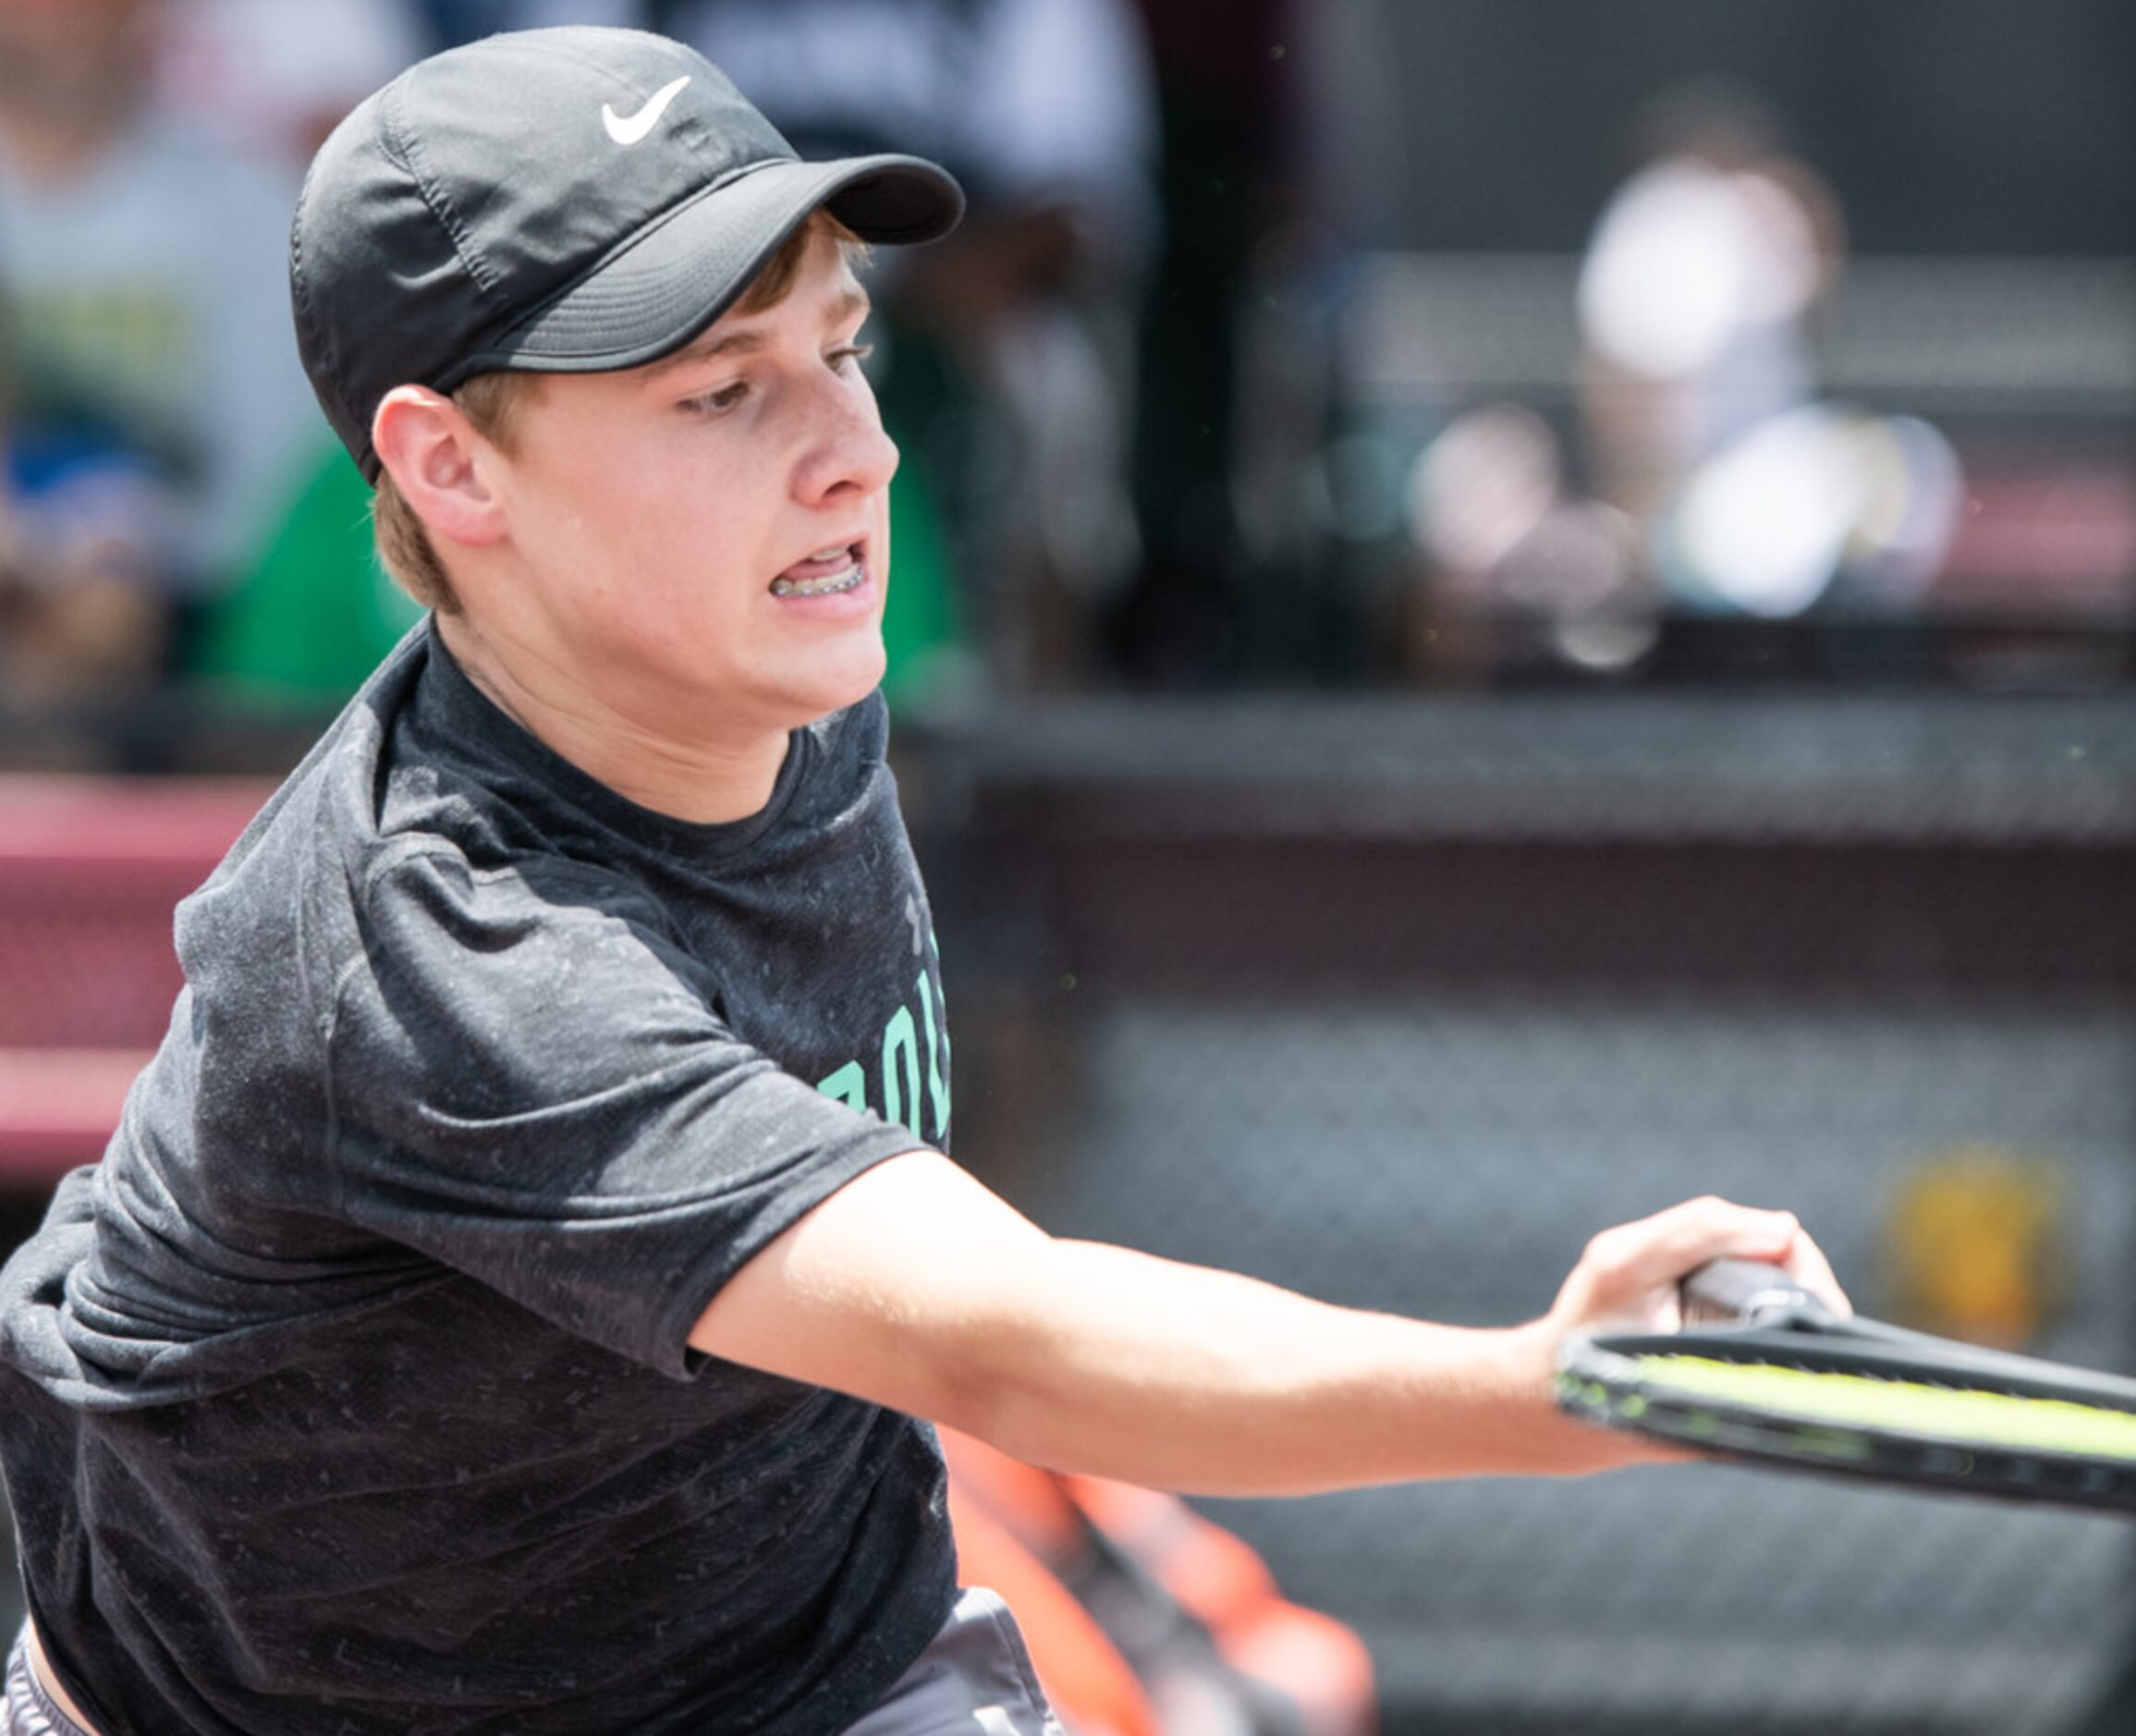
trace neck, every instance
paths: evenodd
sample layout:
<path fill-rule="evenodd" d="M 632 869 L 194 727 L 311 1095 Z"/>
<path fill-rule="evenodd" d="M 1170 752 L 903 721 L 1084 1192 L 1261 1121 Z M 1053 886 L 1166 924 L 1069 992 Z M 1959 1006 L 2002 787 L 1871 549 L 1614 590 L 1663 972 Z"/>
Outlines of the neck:
<path fill-rule="evenodd" d="M 463 615 L 438 615 L 435 628 L 462 670 L 486 697 L 553 752 L 610 789 L 644 808 L 687 823 L 715 824 L 744 820 L 761 812 L 769 801 L 787 752 L 788 732 L 782 727 L 762 727 L 685 739 L 647 727 L 587 692 L 583 685 L 560 679 L 545 661 L 520 646 L 507 653 Z"/>

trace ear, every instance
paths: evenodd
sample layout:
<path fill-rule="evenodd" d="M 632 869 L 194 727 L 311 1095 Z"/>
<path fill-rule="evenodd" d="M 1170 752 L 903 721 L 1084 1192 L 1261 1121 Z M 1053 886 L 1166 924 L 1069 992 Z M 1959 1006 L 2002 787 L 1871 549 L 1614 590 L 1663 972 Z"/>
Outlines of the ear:
<path fill-rule="evenodd" d="M 421 385 L 404 385 L 388 391 L 375 413 L 372 432 L 374 449 L 406 501 L 433 534 L 471 547 L 494 544 L 505 538 L 507 530 L 500 505 L 477 458 L 487 447 L 460 408 L 448 397 Z"/>

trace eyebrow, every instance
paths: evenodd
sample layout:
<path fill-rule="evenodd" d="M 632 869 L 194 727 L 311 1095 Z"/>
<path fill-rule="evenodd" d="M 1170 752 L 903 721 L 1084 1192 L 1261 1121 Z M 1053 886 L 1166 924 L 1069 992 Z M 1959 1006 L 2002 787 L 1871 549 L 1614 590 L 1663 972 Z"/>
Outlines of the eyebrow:
<path fill-rule="evenodd" d="M 648 376 L 658 376 L 675 369 L 727 356 L 760 351 L 765 345 L 762 331 L 746 325 L 721 333 L 716 324 L 687 346 L 648 365 Z M 824 324 L 833 327 L 871 310 L 872 302 L 864 287 L 851 283 L 838 290 L 824 309 Z"/>

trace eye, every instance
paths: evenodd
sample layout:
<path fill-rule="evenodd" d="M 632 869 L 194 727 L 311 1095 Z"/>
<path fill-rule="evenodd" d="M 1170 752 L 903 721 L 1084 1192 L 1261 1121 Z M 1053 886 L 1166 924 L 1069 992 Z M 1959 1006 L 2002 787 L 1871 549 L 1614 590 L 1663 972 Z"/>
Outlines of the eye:
<path fill-rule="evenodd" d="M 716 414 L 729 411 L 738 407 L 749 396 L 750 386 L 746 381 L 733 383 L 690 397 L 682 401 L 680 408 L 700 414 Z"/>
<path fill-rule="evenodd" d="M 873 354 L 874 345 L 856 342 L 836 347 L 830 351 L 827 358 L 834 371 L 843 373 L 854 373 Z"/>

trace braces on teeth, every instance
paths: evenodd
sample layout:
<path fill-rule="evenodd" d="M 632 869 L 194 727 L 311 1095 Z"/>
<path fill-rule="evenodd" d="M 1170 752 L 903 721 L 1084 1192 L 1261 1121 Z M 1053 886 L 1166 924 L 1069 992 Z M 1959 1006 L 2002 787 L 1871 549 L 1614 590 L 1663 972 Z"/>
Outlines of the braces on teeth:
<path fill-rule="evenodd" d="M 861 563 L 856 559 L 842 572 L 815 579 L 798 581 L 784 576 L 775 579 L 770 588 L 774 595 L 781 597 L 825 595 L 849 590 L 858 586 L 862 577 Z M 811 559 L 828 558 L 846 551 L 833 550 Z"/>

